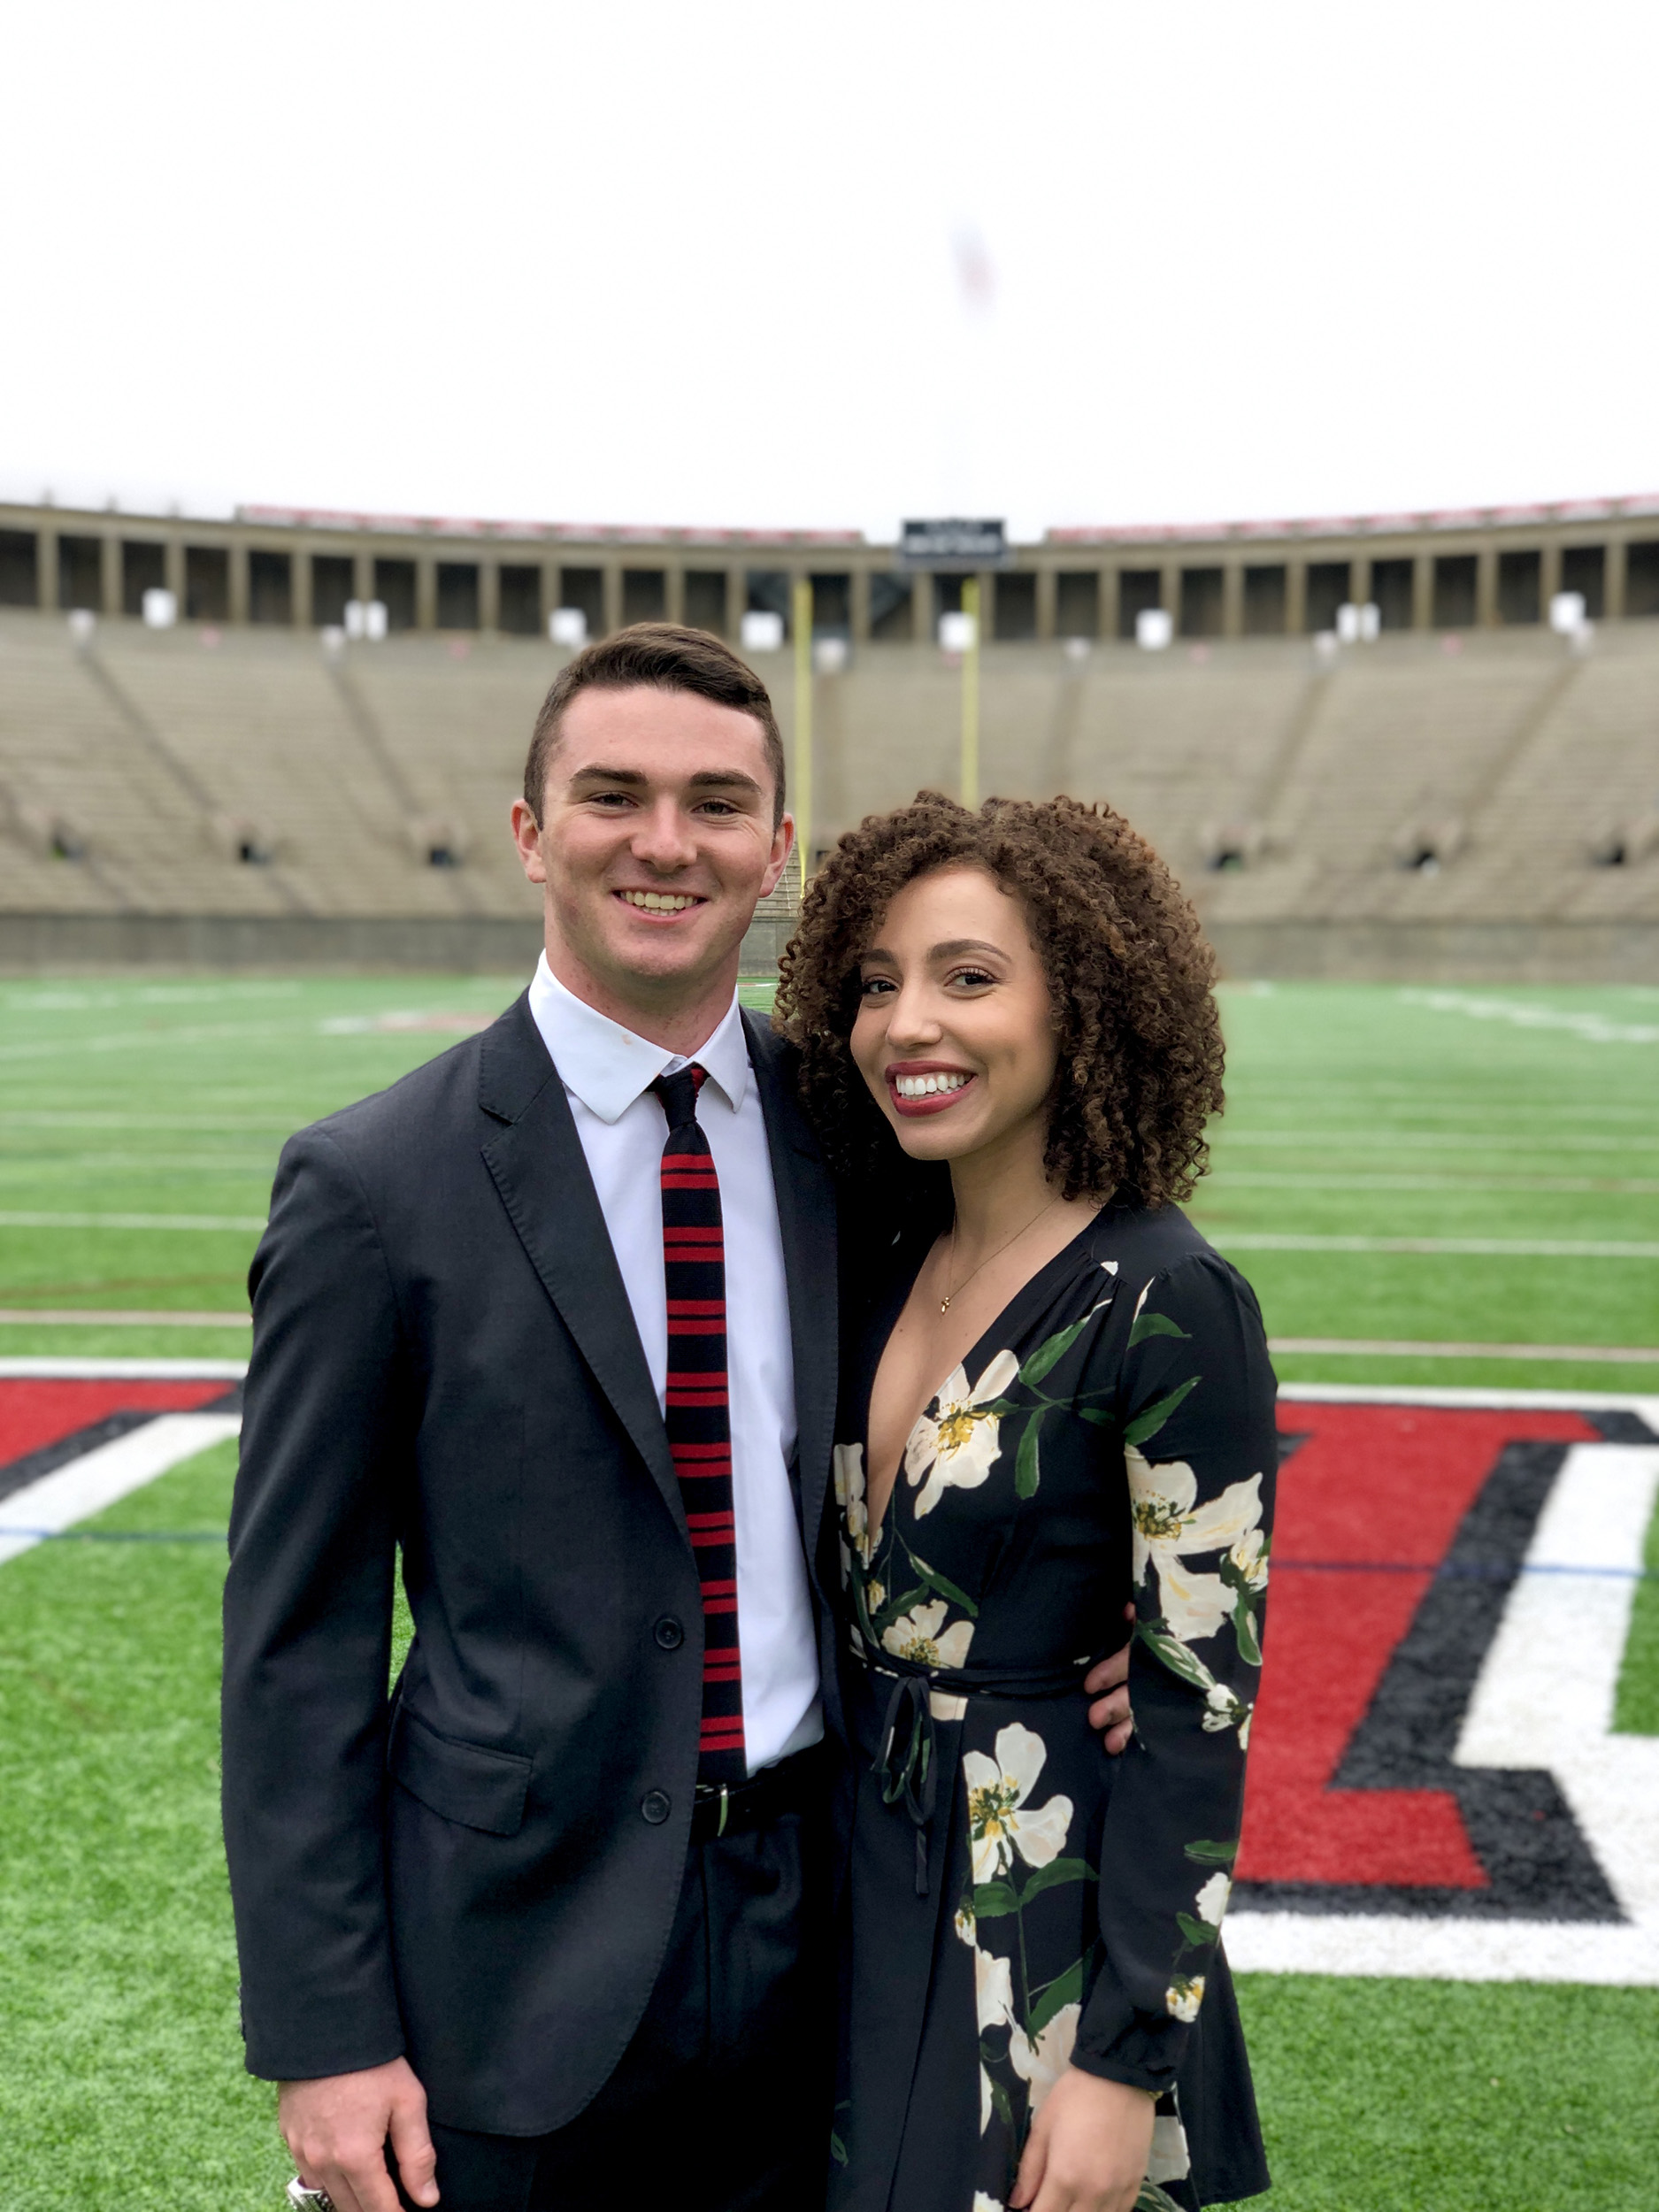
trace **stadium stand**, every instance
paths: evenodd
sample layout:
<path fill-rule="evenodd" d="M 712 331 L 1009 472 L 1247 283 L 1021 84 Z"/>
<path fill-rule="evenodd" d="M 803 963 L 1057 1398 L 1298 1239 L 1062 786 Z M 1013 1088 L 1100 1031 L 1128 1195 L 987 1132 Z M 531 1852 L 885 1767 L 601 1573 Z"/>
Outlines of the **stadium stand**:
<path fill-rule="evenodd" d="M 1015 795 L 1108 798 L 1165 854 L 1193 894 L 1233 972 L 1659 979 L 1659 621 L 1645 618 L 1646 541 L 1617 549 L 1624 615 L 1561 635 L 1538 618 L 1511 620 L 1486 587 L 1486 618 L 1458 630 L 1387 626 L 1369 643 L 1319 634 L 1179 635 L 1162 652 L 1118 637 L 1061 636 L 1077 574 L 1040 571 L 1027 596 L 1046 634 L 1012 636 L 1001 611 L 981 651 L 981 788 Z M 26 967 L 148 959 L 496 965 L 534 941 L 535 904 L 518 869 L 504 825 L 537 703 L 567 654 L 540 634 L 412 626 L 373 644 L 289 618 L 153 626 L 119 613 L 51 610 L 36 603 L 0 607 L 0 964 Z M 879 549 L 851 541 L 833 555 L 816 545 L 790 557 L 864 561 L 863 611 L 815 679 L 811 845 L 818 852 L 864 813 L 957 781 L 962 670 L 918 628 L 893 641 L 870 637 Z M 794 906 L 787 883 L 757 925 L 749 957 L 764 968 L 785 937 Z M 794 715 L 794 653 L 759 656 L 788 736 Z M 787 575 L 732 570 L 728 582 L 787 600 Z M 619 568 L 594 604 L 627 612 L 630 571 Z M 1550 584 L 1581 572 L 1568 544 L 1548 552 Z M 1124 600 L 1140 570 L 1125 569 L 1089 601 Z M 554 569 L 550 594 L 600 571 Z M 686 600 L 699 572 L 685 568 L 667 603 Z M 1171 604 L 1184 585 L 1147 570 Z M 1431 583 L 1452 557 L 1422 554 Z M 12 598 L 35 587 L 18 564 Z"/>

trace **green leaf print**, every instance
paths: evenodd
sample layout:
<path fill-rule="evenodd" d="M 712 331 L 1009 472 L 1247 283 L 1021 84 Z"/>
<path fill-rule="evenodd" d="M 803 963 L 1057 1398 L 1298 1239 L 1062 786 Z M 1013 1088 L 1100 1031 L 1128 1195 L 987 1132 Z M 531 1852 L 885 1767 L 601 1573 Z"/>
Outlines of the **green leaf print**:
<path fill-rule="evenodd" d="M 1059 1858 L 1042 1867 L 1033 1870 L 1021 1893 L 1020 1902 L 1026 1902 L 1046 1889 L 1071 1883 L 1098 1880 L 1098 1874 L 1084 1860 L 1077 1858 Z"/>
<path fill-rule="evenodd" d="M 1201 1864 L 1231 1867 L 1236 1859 L 1238 1846 L 1236 1841 L 1199 1839 L 1187 1843 L 1184 1847 L 1185 1855 L 1190 1860 Z"/>
<path fill-rule="evenodd" d="M 1159 1313 L 1143 1311 L 1133 1319 L 1127 1346 L 1132 1348 L 1147 1339 L 1156 1337 L 1171 1337 L 1190 1341 L 1190 1335 L 1171 1318 Z"/>
<path fill-rule="evenodd" d="M 1260 1667 L 1263 1661 L 1253 1613 L 1247 1596 L 1241 1594 L 1238 1600 L 1233 1616 L 1236 1640 L 1240 1658 L 1250 1666 Z"/>
<path fill-rule="evenodd" d="M 1215 1927 L 1184 1912 L 1177 1912 L 1177 1922 L 1187 1946 L 1199 1948 L 1206 1947 L 1214 1941 L 1218 1932 Z"/>
<path fill-rule="evenodd" d="M 926 1592 L 925 1586 L 918 1584 L 904 1594 L 887 1601 L 870 1618 L 874 1640 L 879 1642 L 882 1632 L 918 1604 L 926 1601 Z"/>
<path fill-rule="evenodd" d="M 1162 1624 L 1140 1622 L 1134 1632 L 1167 1669 L 1194 1687 L 1207 1692 L 1216 1686 L 1215 1678 L 1204 1664 L 1188 1647 L 1169 1632 Z"/>
<path fill-rule="evenodd" d="M 1156 1402 L 1128 1424 L 1124 1432 L 1125 1446 L 1140 1446 L 1160 1430 L 1202 1379 L 1195 1375 Z"/>
<path fill-rule="evenodd" d="M 1087 1957 L 1080 1957 L 1062 1974 L 1048 1984 L 1033 2002 L 1025 2026 L 1027 2034 L 1034 2042 L 1055 2016 L 1066 2004 L 1081 2001 Z"/>
<path fill-rule="evenodd" d="M 1010 1886 L 1002 1881 L 993 1881 L 976 1886 L 972 1892 L 972 1912 L 976 1919 L 1002 1917 L 1018 1912 L 1021 1901 Z"/>
<path fill-rule="evenodd" d="M 1078 1322 L 1051 1335 L 1022 1364 L 1018 1371 L 1018 1380 L 1029 1387 L 1045 1378 L 1094 1317 L 1092 1312 Z"/>
<path fill-rule="evenodd" d="M 1039 1437 L 1044 1414 L 1040 1410 L 1031 1416 L 1023 1432 L 1017 1456 L 1015 1474 L 1016 1495 L 1022 1500 L 1028 1499 L 1035 1494 L 1040 1484 Z"/>
<path fill-rule="evenodd" d="M 915 1555 L 909 1553 L 911 1568 L 935 1594 L 963 1610 L 970 1618 L 978 1620 L 978 1607 L 953 1583 Z"/>

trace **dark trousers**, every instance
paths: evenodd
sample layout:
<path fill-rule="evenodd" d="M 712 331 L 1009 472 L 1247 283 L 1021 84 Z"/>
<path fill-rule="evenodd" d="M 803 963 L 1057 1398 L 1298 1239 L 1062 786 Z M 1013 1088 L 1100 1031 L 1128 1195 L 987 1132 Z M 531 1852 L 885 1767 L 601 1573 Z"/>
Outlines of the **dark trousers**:
<path fill-rule="evenodd" d="M 816 2212 L 823 2201 L 831 2120 L 833 2008 L 827 1943 L 826 1817 L 818 1808 L 692 1847 L 668 1951 L 641 2024 L 609 2081 L 574 2123 L 536 2139 L 482 2135 L 433 2124 L 442 2212 L 581 2212 L 612 2205 L 686 2212 Z"/>

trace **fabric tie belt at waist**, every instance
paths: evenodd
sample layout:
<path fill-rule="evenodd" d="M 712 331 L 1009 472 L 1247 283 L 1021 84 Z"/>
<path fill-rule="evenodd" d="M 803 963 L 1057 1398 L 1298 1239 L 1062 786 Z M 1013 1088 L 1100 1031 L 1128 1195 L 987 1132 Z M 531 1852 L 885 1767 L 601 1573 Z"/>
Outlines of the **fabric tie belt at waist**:
<path fill-rule="evenodd" d="M 928 1895 L 931 1834 L 937 1794 L 937 1738 L 931 1699 L 934 1692 L 949 1696 L 1024 1701 L 1058 1698 L 1079 1688 L 1089 1658 L 1040 1669 L 979 1667 L 932 1669 L 883 1650 L 879 1661 L 860 1648 L 858 1656 L 869 1672 L 895 1678 L 881 1730 L 881 1748 L 870 1770 L 881 1781 L 884 1803 L 902 1803 L 915 1830 L 916 1895 Z"/>

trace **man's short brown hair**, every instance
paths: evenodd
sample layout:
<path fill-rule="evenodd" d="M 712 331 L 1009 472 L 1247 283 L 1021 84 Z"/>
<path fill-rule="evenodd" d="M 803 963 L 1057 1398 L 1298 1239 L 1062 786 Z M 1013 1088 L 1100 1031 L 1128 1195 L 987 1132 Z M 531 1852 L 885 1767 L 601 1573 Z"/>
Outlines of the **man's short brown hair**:
<path fill-rule="evenodd" d="M 579 651 L 556 678 L 538 713 L 526 763 L 524 798 L 537 823 L 541 821 L 550 760 L 557 744 L 563 718 L 572 699 L 584 690 L 645 687 L 691 694 L 753 717 L 760 726 L 767 762 L 774 780 L 774 829 L 781 819 L 785 803 L 785 758 L 780 733 L 769 694 L 758 675 L 713 634 L 666 622 L 632 625 Z"/>

